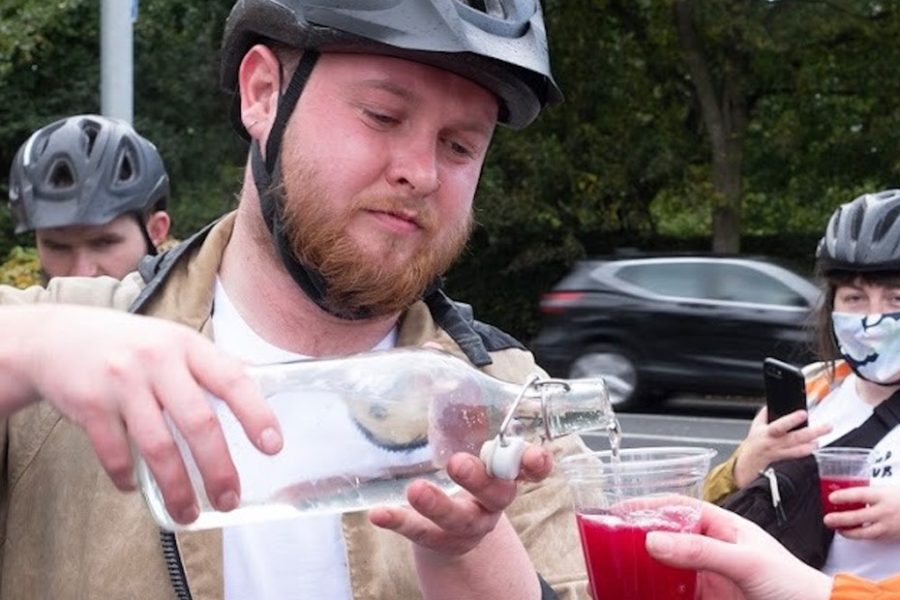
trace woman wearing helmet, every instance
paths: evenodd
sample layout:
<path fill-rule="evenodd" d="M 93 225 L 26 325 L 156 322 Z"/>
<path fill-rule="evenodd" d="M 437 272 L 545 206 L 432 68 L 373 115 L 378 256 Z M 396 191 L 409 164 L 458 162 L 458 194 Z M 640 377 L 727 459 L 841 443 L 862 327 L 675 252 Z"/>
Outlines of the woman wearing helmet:
<path fill-rule="evenodd" d="M 119 279 L 135 269 L 142 256 L 155 253 L 168 234 L 171 219 L 165 210 L 169 194 L 169 180 L 157 149 L 125 122 L 96 115 L 78 115 L 56 121 L 34 132 L 18 151 L 11 166 L 9 197 L 11 210 L 16 223 L 15 233 L 34 231 L 42 269 L 46 278 L 61 276 L 109 276 Z"/>
<path fill-rule="evenodd" d="M 900 220 L 900 189 L 863 195 L 839 207 L 832 215 L 816 253 L 817 272 L 824 282 L 823 302 L 818 311 L 819 352 L 824 362 L 805 368 L 804 373 L 816 373 L 816 377 L 807 377 L 809 411 L 798 411 L 767 423 L 765 408 L 756 417 L 745 440 L 731 458 L 711 472 L 706 485 L 706 499 L 718 502 L 735 489 L 745 486 L 773 461 L 808 455 L 814 448 L 832 443 L 860 425 L 873 414 L 873 409 L 900 390 Z M 827 526 L 840 531 L 834 536 L 823 571 L 832 574 L 843 571 L 877 579 L 895 574 L 900 560 L 900 428 L 894 428 L 874 445 L 875 466 L 871 472 L 870 486 L 834 492 L 830 499 L 836 503 L 857 502 L 867 504 L 867 508 L 829 514 L 824 518 Z M 809 393 L 817 388 L 815 379 L 824 380 L 823 393 Z"/>

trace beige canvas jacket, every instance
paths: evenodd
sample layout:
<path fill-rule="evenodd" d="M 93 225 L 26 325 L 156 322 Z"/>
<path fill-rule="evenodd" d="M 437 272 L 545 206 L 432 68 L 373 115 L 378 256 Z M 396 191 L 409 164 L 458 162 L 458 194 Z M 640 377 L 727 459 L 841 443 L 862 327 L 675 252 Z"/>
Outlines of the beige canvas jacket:
<path fill-rule="evenodd" d="M 152 521 L 139 494 L 120 494 L 105 475 L 83 431 L 65 420 L 47 403 L 38 403 L 16 413 L 0 428 L 0 596 L 3 600 L 66 599 L 169 599 L 177 597 L 169 571 L 185 582 L 193 600 L 211 600 L 223 597 L 221 531 L 178 534 L 176 555 L 164 556 L 158 527 Z M 507 512 L 533 558 L 536 569 L 563 599 L 586 598 L 586 577 L 569 496 L 562 481 L 555 476 L 538 485 L 523 485 L 518 498 Z M 398 535 L 369 526 L 365 513 L 344 515 L 343 527 L 354 600 L 420 599 L 409 543 Z M 217 224 L 198 248 L 180 259 L 141 312 L 177 321 L 209 335 L 214 279 L 233 224 L 233 215 Z M 145 285 L 140 276 L 134 273 L 121 282 L 106 278 L 54 280 L 47 289 L 16 290 L 0 286 L 0 302 L 5 304 L 51 302 L 96 305 L 126 310 Z M 413 346 L 432 340 L 462 357 L 460 347 L 434 322 L 426 305 L 418 302 L 402 319 L 398 344 Z M 519 382 L 535 369 L 530 353 L 510 348 L 490 355 L 494 362 L 483 370 L 501 379 Z M 582 450 L 581 441 L 573 437 L 555 444 L 559 454 Z"/>

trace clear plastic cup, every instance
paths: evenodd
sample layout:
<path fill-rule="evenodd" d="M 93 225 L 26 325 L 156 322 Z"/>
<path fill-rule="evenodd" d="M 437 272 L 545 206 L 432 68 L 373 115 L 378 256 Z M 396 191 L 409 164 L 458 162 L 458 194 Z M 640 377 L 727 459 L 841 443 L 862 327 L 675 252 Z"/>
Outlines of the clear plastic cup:
<path fill-rule="evenodd" d="M 569 484 L 574 499 L 576 516 L 591 588 L 594 600 L 693 600 L 696 594 L 697 572 L 663 565 L 648 554 L 645 548 L 646 533 L 656 530 L 686 532 L 698 532 L 703 482 L 716 451 L 708 448 L 676 447 L 622 449 L 617 460 L 610 451 L 591 452 L 562 459 L 558 465 Z"/>
<path fill-rule="evenodd" d="M 854 487 L 868 486 L 872 467 L 872 450 L 867 448 L 835 447 L 826 447 L 813 451 L 817 464 L 820 481 L 820 496 L 824 515 L 835 512 L 860 509 L 866 506 L 862 503 L 848 503 L 834 504 L 829 499 L 831 493 L 838 490 Z"/>

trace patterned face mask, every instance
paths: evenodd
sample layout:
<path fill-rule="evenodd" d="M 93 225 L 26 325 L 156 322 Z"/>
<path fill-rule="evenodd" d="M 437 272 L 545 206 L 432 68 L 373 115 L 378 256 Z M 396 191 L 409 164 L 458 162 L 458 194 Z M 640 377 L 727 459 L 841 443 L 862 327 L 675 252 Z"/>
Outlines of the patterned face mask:
<path fill-rule="evenodd" d="M 838 312 L 832 312 L 833 329 L 841 354 L 857 375 L 866 380 L 883 385 L 893 385 L 900 384 L 900 312 L 867 315 Z"/>

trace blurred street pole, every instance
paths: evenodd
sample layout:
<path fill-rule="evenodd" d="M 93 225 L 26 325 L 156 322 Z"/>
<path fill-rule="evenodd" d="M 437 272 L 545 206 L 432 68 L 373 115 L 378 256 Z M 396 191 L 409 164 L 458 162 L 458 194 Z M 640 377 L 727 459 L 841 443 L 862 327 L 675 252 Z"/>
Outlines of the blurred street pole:
<path fill-rule="evenodd" d="M 137 0 L 101 0 L 101 110 L 103 115 L 123 119 L 129 123 L 133 123 L 133 21 L 136 16 Z"/>

